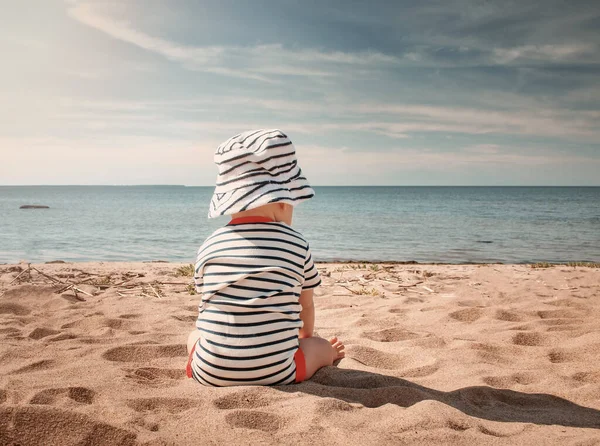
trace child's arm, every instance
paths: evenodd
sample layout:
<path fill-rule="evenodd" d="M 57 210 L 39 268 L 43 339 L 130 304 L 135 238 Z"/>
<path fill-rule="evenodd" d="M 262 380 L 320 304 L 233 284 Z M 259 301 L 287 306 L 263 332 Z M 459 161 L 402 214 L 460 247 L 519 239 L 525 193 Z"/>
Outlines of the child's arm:
<path fill-rule="evenodd" d="M 299 298 L 299 302 L 302 307 L 300 314 L 300 318 L 303 322 L 303 326 L 299 332 L 299 338 L 308 338 L 313 336 L 315 319 L 315 311 L 313 299 L 313 288 L 309 289 L 303 290 Z"/>

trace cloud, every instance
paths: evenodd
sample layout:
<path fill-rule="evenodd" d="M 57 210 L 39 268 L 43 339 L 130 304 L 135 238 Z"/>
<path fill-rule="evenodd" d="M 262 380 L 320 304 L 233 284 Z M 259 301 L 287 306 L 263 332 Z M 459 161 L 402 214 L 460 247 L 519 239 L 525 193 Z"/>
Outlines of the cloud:
<path fill-rule="evenodd" d="M 526 45 L 510 48 L 498 48 L 494 49 L 494 54 L 496 61 L 500 64 L 507 64 L 516 62 L 531 61 L 536 62 L 540 61 L 545 62 L 575 62 L 584 61 L 587 63 L 596 63 L 599 61 L 597 53 L 597 48 L 592 43 L 577 43 L 575 44 L 541 45 Z"/>
<path fill-rule="evenodd" d="M 496 145 L 487 145 L 467 146 L 457 152 L 445 152 L 432 148 L 421 149 L 406 147 L 398 147 L 394 150 L 374 154 L 367 152 L 356 152 L 344 147 L 337 148 L 315 145 L 307 145 L 302 147 L 301 154 L 301 163 L 311 166 L 311 170 L 318 170 L 324 172 L 330 169 L 344 171 L 351 177 L 353 172 L 372 169 L 382 172 L 388 171 L 409 171 L 419 169 L 439 170 L 471 168 L 478 168 L 482 166 L 528 166 L 532 168 L 544 166 L 562 166 L 583 164 L 600 165 L 600 159 L 582 155 L 575 155 L 559 153 L 545 150 L 530 150 L 522 148 L 509 148 Z"/>
<path fill-rule="evenodd" d="M 172 61 L 178 62 L 188 69 L 207 72 L 226 76 L 272 83 L 277 81 L 273 76 L 308 76 L 327 77 L 340 75 L 340 71 L 332 68 L 331 65 L 362 66 L 373 68 L 373 64 L 393 64 L 399 62 L 396 57 L 373 51 L 353 53 L 338 51 L 327 52 L 314 49 L 289 49 L 280 44 L 275 44 L 248 46 L 192 46 L 180 44 L 161 38 L 155 37 L 136 29 L 130 22 L 117 20 L 106 14 L 100 13 L 92 3 L 76 3 L 68 7 L 68 15 L 79 22 L 104 33 L 114 38 L 160 55 Z"/>
<path fill-rule="evenodd" d="M 509 94 L 504 100 L 498 96 L 484 98 L 485 106 L 479 108 L 390 103 L 353 103 L 345 99 L 314 101 L 283 99 L 255 98 L 244 96 L 208 96 L 181 100 L 137 101 L 81 101 L 73 99 L 62 99 L 53 117 L 79 122 L 84 121 L 87 127 L 102 128 L 137 128 L 182 130 L 216 134 L 241 131 L 245 129 L 279 126 L 286 131 L 317 135 L 339 132 L 359 132 L 382 135 L 397 139 L 405 139 L 417 133 L 429 133 L 477 135 L 499 135 L 564 139 L 576 138 L 582 141 L 594 141 L 600 137 L 600 111 L 563 109 L 553 104 L 515 98 Z M 211 116 L 226 114 L 235 109 L 235 117 L 225 120 L 216 120 Z M 492 103 L 498 103 L 504 109 L 496 110 L 489 108 Z M 338 118 L 320 119 L 324 109 L 329 116 Z M 260 112 L 269 118 L 256 119 L 256 112 Z M 182 113 L 188 113 L 196 118 L 182 117 Z M 508 107 L 511 100 L 515 103 L 513 108 Z"/>

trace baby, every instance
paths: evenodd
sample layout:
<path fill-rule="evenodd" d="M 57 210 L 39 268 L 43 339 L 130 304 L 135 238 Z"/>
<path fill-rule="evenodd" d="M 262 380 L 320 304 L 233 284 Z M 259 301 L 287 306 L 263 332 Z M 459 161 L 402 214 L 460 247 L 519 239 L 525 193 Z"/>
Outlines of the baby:
<path fill-rule="evenodd" d="M 234 136 L 219 146 L 214 158 L 219 170 L 215 192 L 210 203 L 209 218 L 230 214 L 233 218 L 226 226 L 215 231 L 200 247 L 195 268 L 196 291 L 201 295 L 196 329 L 188 337 L 188 351 L 190 355 L 186 373 L 202 384 L 212 386 L 257 385 L 281 385 L 301 382 L 312 377 L 318 369 L 344 357 L 344 345 L 336 338 L 328 340 L 314 336 L 315 311 L 313 301 L 313 289 L 322 283 L 307 242 L 301 234 L 292 228 L 293 206 L 315 195 L 298 166 L 292 142 L 280 130 L 255 130 Z"/>

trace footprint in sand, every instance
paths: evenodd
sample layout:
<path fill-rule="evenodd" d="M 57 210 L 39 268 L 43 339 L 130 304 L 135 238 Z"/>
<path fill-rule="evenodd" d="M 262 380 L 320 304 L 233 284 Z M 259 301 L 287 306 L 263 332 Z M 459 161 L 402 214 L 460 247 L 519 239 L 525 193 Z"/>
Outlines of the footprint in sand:
<path fill-rule="evenodd" d="M 11 374 L 15 374 L 28 373 L 47 370 L 55 366 L 56 361 L 52 360 L 41 360 L 20 368 L 10 373 Z"/>
<path fill-rule="evenodd" d="M 465 308 L 467 309 L 459 310 L 455 311 L 449 314 L 450 317 L 458 321 L 463 322 L 473 322 L 477 320 L 482 317 L 484 313 L 482 309 L 478 308 Z"/>
<path fill-rule="evenodd" d="M 418 338 L 421 336 L 417 334 L 400 328 L 392 328 L 388 329 L 384 329 L 375 331 L 363 332 L 363 337 L 374 341 L 381 342 L 395 342 Z"/>
<path fill-rule="evenodd" d="M 600 370 L 595 371 L 588 371 L 578 372 L 572 375 L 571 374 L 571 378 L 582 383 L 596 384 L 600 382 Z"/>
<path fill-rule="evenodd" d="M 12 303 L 0 303 L 0 314 L 13 314 L 19 316 L 25 316 L 31 313 L 30 309 L 24 306 L 18 304 Z"/>
<path fill-rule="evenodd" d="M 581 313 L 572 310 L 564 309 L 558 310 L 550 310 L 538 311 L 537 314 L 541 319 L 572 319 L 579 318 L 583 315 Z"/>
<path fill-rule="evenodd" d="M 553 363 L 559 363 L 570 362 L 579 359 L 577 353 L 563 349 L 554 349 L 548 353 L 548 359 Z"/>
<path fill-rule="evenodd" d="M 524 316 L 519 313 L 515 311 L 509 310 L 498 310 L 495 315 L 494 318 L 498 320 L 510 322 L 522 322 L 526 320 Z"/>
<path fill-rule="evenodd" d="M 385 352 L 372 348 L 359 345 L 353 345 L 346 348 L 347 356 L 364 365 L 371 367 L 383 369 L 398 369 L 404 367 L 406 364 L 406 359 L 399 355 Z"/>
<path fill-rule="evenodd" d="M 60 331 L 47 328 L 40 327 L 33 330 L 28 336 L 29 338 L 37 340 L 41 339 L 45 337 L 55 335 L 60 333 Z"/>
<path fill-rule="evenodd" d="M 46 389 L 36 394 L 29 402 L 30 404 L 51 405 L 57 405 L 60 400 L 68 399 L 82 404 L 92 404 L 95 397 L 95 393 L 93 390 L 83 387 L 70 387 L 66 388 L 56 388 Z"/>
<path fill-rule="evenodd" d="M 277 415 L 265 412 L 250 410 L 236 410 L 236 411 L 229 413 L 225 416 L 225 420 L 231 427 L 260 430 L 266 432 L 275 432 L 284 427 L 286 423 L 285 419 Z"/>
<path fill-rule="evenodd" d="M 446 341 L 442 338 L 434 335 L 429 335 L 427 336 L 418 338 L 411 341 L 410 344 L 414 346 L 426 348 L 442 348 L 447 345 Z"/>
<path fill-rule="evenodd" d="M 199 406 L 199 402 L 192 399 L 182 398 L 169 398 L 156 397 L 152 398 L 140 398 L 128 400 L 127 405 L 131 408 L 138 412 L 157 412 L 180 413 L 186 410 Z"/>
<path fill-rule="evenodd" d="M 87 331 L 104 328 L 110 328 L 116 330 L 131 330 L 139 327 L 139 323 L 131 320 L 118 318 L 108 318 L 97 316 L 91 316 L 61 325 L 61 329 L 66 329 L 73 328 Z"/>
<path fill-rule="evenodd" d="M 118 362 L 146 362 L 158 358 L 187 357 L 186 346 L 182 344 L 160 345 L 149 345 L 133 345 L 121 346 L 110 349 L 103 353 L 102 356 L 106 360 Z"/>
<path fill-rule="evenodd" d="M 524 385 L 528 385 L 535 384 L 541 381 L 540 376 L 532 373 L 517 373 L 506 376 L 486 376 L 481 379 L 488 385 L 495 387 L 506 388 L 510 388 L 517 384 Z"/>
<path fill-rule="evenodd" d="M 140 314 L 134 313 L 130 313 L 132 314 L 123 314 L 118 316 L 119 318 L 124 319 L 137 319 L 143 316 Z"/>
<path fill-rule="evenodd" d="M 78 445 L 107 444 L 117 444 L 121 446 L 133 446 L 138 444 L 135 433 L 101 422 L 94 420 L 87 416 L 76 412 L 41 406 L 12 407 L 0 408 L 0 437 L 2 444 L 15 445 L 39 445 L 42 438 L 44 444 Z"/>
<path fill-rule="evenodd" d="M 477 355 L 484 363 L 491 364 L 512 364 L 521 353 L 516 347 L 511 347 L 501 346 L 485 343 L 474 343 L 468 348 L 475 350 Z"/>
<path fill-rule="evenodd" d="M 408 311 L 408 309 L 401 307 L 393 307 L 389 309 L 388 312 L 394 314 L 406 314 Z"/>
<path fill-rule="evenodd" d="M 589 306 L 586 305 L 579 302 L 577 302 L 572 299 L 566 298 L 568 299 L 561 299 L 545 301 L 543 303 L 547 305 L 558 307 L 564 307 L 577 309 L 582 310 L 589 310 Z"/>
<path fill-rule="evenodd" d="M 171 381 L 174 384 L 176 380 L 180 380 L 186 378 L 185 372 L 183 368 L 177 369 L 166 368 L 146 367 L 142 367 L 140 368 L 128 370 L 127 378 L 135 380 L 139 384 L 154 386 L 164 386 Z"/>
<path fill-rule="evenodd" d="M 191 323 L 195 322 L 198 318 L 197 314 L 192 315 L 188 315 L 184 314 L 185 315 L 176 315 L 170 316 L 174 319 L 182 322 Z"/>
<path fill-rule="evenodd" d="M 548 337 L 542 333 L 536 332 L 528 332 L 524 331 L 515 334 L 512 339 L 513 344 L 523 346 L 542 346 L 547 345 L 550 341 Z"/>
<path fill-rule="evenodd" d="M 543 325 L 549 326 L 548 332 L 554 327 L 558 326 L 573 325 L 583 324 L 585 320 L 581 319 L 544 319 L 537 322 Z M 560 329 L 555 331 L 561 331 Z"/>
<path fill-rule="evenodd" d="M 282 398 L 275 396 L 266 397 L 264 389 L 259 390 L 257 389 L 247 389 L 249 390 L 235 391 L 213 401 L 213 404 L 219 409 L 225 410 L 234 409 L 252 409 L 269 406 Z"/>

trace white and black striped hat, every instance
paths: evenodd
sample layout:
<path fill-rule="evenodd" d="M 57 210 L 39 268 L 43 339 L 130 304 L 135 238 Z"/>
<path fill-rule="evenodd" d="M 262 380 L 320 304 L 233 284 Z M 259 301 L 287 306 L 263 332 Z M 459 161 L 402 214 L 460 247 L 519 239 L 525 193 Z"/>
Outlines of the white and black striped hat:
<path fill-rule="evenodd" d="M 262 129 L 244 132 L 229 139 L 217 148 L 214 159 L 219 171 L 215 190 L 210 205 L 208 217 L 213 218 L 223 215 L 228 215 L 255 208 L 272 202 L 282 202 L 295 205 L 314 196 L 314 192 L 298 165 L 293 144 L 284 133 L 276 129 L 266 130 Z"/>

